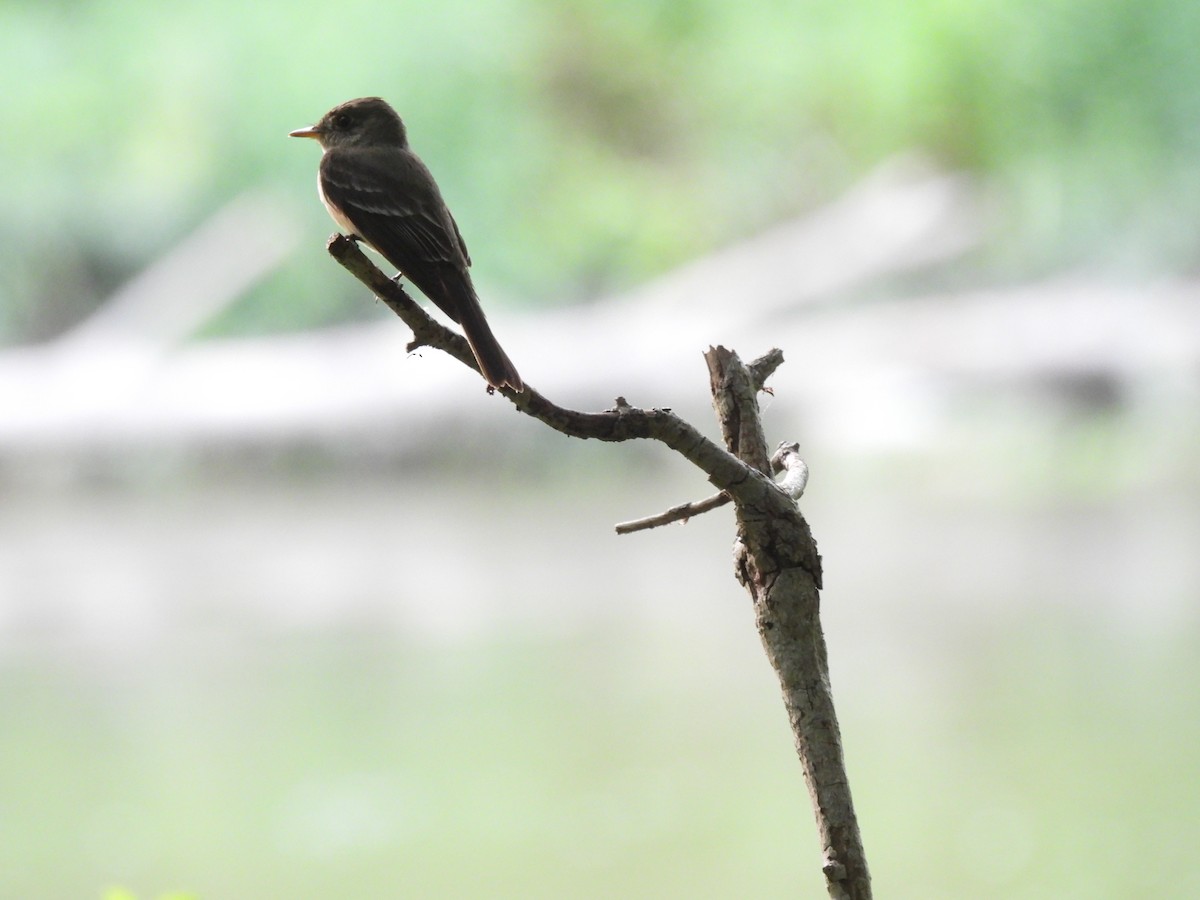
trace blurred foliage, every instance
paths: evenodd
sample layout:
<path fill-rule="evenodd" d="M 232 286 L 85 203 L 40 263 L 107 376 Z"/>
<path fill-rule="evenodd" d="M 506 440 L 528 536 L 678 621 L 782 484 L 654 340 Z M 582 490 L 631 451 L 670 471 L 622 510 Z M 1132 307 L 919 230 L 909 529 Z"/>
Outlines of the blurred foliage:
<path fill-rule="evenodd" d="M 281 3 L 7 0 L 0 5 L 1 150 L 8 175 L 0 246 L 0 338 L 37 338 L 60 331 L 239 191 L 266 184 L 294 207 L 311 238 L 286 275 L 263 286 L 219 324 L 224 331 L 301 327 L 361 313 L 361 299 L 319 251 L 330 225 L 312 195 L 316 148 L 285 140 L 285 133 L 351 96 L 380 93 L 399 107 L 465 231 L 483 289 L 530 303 L 563 303 L 625 286 L 827 198 L 890 154 L 914 148 L 987 176 L 995 186 L 1000 223 L 991 258 L 1006 271 L 1025 272 L 1101 259 L 1157 268 L 1190 266 L 1196 257 L 1200 206 L 1200 59 L 1189 46 L 1200 29 L 1200 7 L 1188 0 L 951 0 L 725 3 L 712 0 L 449 1 L 441 4 Z"/>

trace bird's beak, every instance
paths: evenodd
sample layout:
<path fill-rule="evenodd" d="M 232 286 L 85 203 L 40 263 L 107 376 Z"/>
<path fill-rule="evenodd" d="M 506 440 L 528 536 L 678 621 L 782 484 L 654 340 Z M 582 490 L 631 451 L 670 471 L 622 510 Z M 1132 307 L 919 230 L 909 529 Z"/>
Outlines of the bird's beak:
<path fill-rule="evenodd" d="M 308 138 L 318 138 L 323 134 L 323 130 L 318 126 L 314 125 L 289 132 L 289 136 L 293 137 Z"/>

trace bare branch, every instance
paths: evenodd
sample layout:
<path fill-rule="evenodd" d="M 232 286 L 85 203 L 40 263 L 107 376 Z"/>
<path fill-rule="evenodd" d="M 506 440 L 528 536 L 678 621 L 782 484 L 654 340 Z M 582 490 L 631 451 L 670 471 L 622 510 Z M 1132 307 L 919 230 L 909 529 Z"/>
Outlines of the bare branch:
<path fill-rule="evenodd" d="M 870 881 L 846 776 L 839 731 L 830 689 L 826 649 L 819 619 L 819 591 L 822 584 L 821 561 L 809 528 L 794 499 L 802 493 L 808 472 L 795 444 L 784 444 L 769 456 L 756 397 L 768 376 L 782 363 L 782 352 L 773 351 L 746 367 L 732 351 L 716 346 L 706 352 L 715 409 L 728 450 L 719 446 L 669 410 L 635 408 L 620 397 L 609 411 L 589 413 L 560 408 L 528 385 L 523 393 L 499 390 L 518 410 L 569 436 L 614 442 L 642 438 L 660 441 L 699 467 L 722 493 L 622 527 L 632 531 L 695 515 L 701 506 L 712 509 L 731 498 L 736 508 L 738 538 L 735 547 L 736 574 L 753 598 L 756 622 L 767 656 L 778 676 L 821 837 L 824 874 L 829 895 L 837 900 L 870 900 Z M 414 342 L 441 349 L 473 369 L 476 363 L 464 338 L 433 321 L 400 287 L 371 264 L 351 239 L 337 235 L 329 240 L 329 252 L 396 312 L 414 332 Z M 786 472 L 782 488 L 771 479 L 773 468 Z"/>
<path fill-rule="evenodd" d="M 703 500 L 690 502 L 678 505 L 656 515 L 615 525 L 615 532 L 620 535 L 627 534 L 662 526 L 679 521 L 685 522 L 693 517 L 727 505 L 733 498 L 723 491 Z"/>
<path fill-rule="evenodd" d="M 602 412 L 582 412 L 559 407 L 528 384 L 521 394 L 505 388 L 497 390 L 521 412 L 570 437 L 616 442 L 634 439 L 656 440 L 675 450 L 703 471 L 714 486 L 733 495 L 777 507 L 791 501 L 771 480 L 761 473 L 768 470 L 751 471 L 741 460 L 706 437 L 691 425 L 669 410 L 640 408 L 619 404 L 613 409 Z M 413 332 L 416 344 L 429 346 L 444 351 L 468 367 L 478 370 L 466 339 L 432 319 L 396 282 L 389 278 L 372 263 L 352 239 L 336 233 L 328 241 L 327 248 L 330 254 L 397 314 Z"/>
<path fill-rule="evenodd" d="M 822 575 L 820 558 L 807 523 L 791 498 L 786 511 L 768 510 L 735 496 L 738 536 L 735 548 L 736 574 L 753 599 L 757 627 L 765 650 L 779 680 L 824 850 L 822 870 L 830 897 L 840 900 L 870 900 L 870 878 L 847 778 L 840 734 L 830 686 L 826 647 L 819 616 Z M 806 467 L 799 458 L 797 445 L 783 444 L 771 460 L 767 460 L 751 373 L 732 352 L 718 346 L 706 354 L 714 392 L 723 391 L 725 396 L 713 396 L 728 444 L 766 466 L 776 464 L 787 473 L 784 481 L 796 492 Z"/>

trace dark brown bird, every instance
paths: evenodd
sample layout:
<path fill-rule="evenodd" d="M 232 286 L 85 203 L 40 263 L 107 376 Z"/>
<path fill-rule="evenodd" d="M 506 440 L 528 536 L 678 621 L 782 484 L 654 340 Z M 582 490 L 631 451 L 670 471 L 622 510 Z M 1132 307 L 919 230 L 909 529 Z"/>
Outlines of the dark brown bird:
<path fill-rule="evenodd" d="M 348 101 L 327 112 L 318 124 L 291 132 L 290 136 L 316 138 L 323 148 L 318 183 L 321 199 L 335 221 L 353 236 L 365 241 L 393 265 L 443 311 L 461 325 L 483 375 L 490 385 L 523 391 L 523 382 L 512 363 L 497 341 L 485 317 L 468 272 L 470 258 L 463 239 L 428 168 L 409 147 L 404 123 L 392 107 L 380 98 L 370 97 Z"/>

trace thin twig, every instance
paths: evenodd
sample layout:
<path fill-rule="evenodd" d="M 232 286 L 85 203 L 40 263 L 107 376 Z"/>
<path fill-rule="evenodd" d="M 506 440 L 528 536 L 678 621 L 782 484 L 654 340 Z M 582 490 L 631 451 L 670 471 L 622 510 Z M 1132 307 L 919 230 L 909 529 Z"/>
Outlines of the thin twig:
<path fill-rule="evenodd" d="M 686 523 L 690 518 L 727 505 L 732 499 L 728 493 L 723 491 L 703 500 L 690 502 L 678 505 L 656 515 L 617 524 L 614 529 L 618 535 L 629 534 L 681 521 Z"/>

